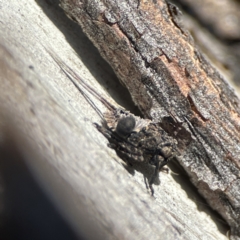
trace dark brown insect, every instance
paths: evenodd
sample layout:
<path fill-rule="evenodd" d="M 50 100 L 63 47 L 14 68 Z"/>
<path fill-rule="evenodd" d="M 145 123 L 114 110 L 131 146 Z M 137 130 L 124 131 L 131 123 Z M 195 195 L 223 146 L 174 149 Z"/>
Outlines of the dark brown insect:
<path fill-rule="evenodd" d="M 55 56 L 50 53 L 50 54 L 62 70 L 66 75 L 102 118 L 102 125 L 95 124 L 96 128 L 108 139 L 110 147 L 116 150 L 117 154 L 126 162 L 131 165 L 135 166 L 140 164 L 146 167 L 154 168 L 154 170 L 148 179 L 149 185 L 152 195 L 154 194 L 154 190 L 152 186 L 158 178 L 160 170 L 171 160 L 178 154 L 178 142 L 175 138 L 171 136 L 161 127 L 160 123 L 156 123 L 148 119 L 143 119 L 138 117 L 121 107 L 116 107 L 101 96 L 92 88 L 81 79 L 78 75 Z M 101 101 L 108 110 L 106 113 L 102 114 L 88 96 L 88 94 L 94 95 L 97 99 Z"/>
<path fill-rule="evenodd" d="M 153 123 L 152 121 L 139 118 L 130 113 L 123 109 L 116 109 L 113 111 L 108 112 L 104 114 L 105 124 L 101 125 L 96 124 L 97 128 L 109 141 L 112 148 L 116 150 L 117 154 L 125 161 L 132 165 L 138 164 L 142 164 L 153 165 L 155 168 L 153 173 L 149 180 L 149 186 L 151 190 L 152 194 L 155 194 L 152 185 L 158 177 L 159 171 L 171 160 L 176 156 L 177 152 L 177 141 L 171 137 L 162 129 L 158 123 Z"/>

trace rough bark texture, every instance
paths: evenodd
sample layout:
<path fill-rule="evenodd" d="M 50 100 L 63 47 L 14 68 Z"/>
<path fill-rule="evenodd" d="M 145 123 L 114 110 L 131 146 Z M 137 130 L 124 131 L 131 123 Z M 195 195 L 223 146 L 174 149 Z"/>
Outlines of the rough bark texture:
<path fill-rule="evenodd" d="M 196 16 L 194 17 L 208 28 L 212 32 L 223 40 L 230 41 L 238 41 L 240 38 L 239 24 L 240 22 L 240 15 L 239 8 L 240 10 L 240 5 L 239 1 L 230 0 L 228 1 L 204 0 L 199 1 L 189 0 L 180 0 L 176 1 L 172 1 L 179 5 L 185 9 L 191 9 L 191 14 Z M 215 14 L 213 14 L 215 10 Z"/>
<path fill-rule="evenodd" d="M 103 96 L 109 97 L 94 79 L 98 80 L 121 105 L 134 110 L 120 85 L 106 63 L 101 58 L 78 26 L 66 18 L 58 6 L 58 1 L 0 1 L 0 85 L 0 149 L 7 144 L 10 146 L 15 145 L 19 153 L 25 160 L 32 173 L 79 236 L 90 239 L 226 239 L 227 227 L 221 224 L 210 209 L 204 204 L 186 178 L 180 178 L 183 174 L 178 168 L 173 169 L 180 175 L 168 174 L 160 174 L 160 186 L 155 186 L 155 199 L 148 193 L 141 174 L 136 171 L 134 177 L 125 170 L 116 154 L 107 147 L 107 141 L 95 128 L 92 123 L 101 121 L 97 115 L 49 56 L 44 47 L 49 48 L 61 57 L 64 62 L 77 72 Z M 107 45 L 114 54 L 109 62 L 118 68 L 117 74 L 124 80 L 135 80 L 136 90 L 148 81 L 149 89 L 145 87 L 134 93 L 135 101 L 143 94 L 145 100 L 141 107 L 146 116 L 154 116 L 157 120 L 170 112 L 180 121 L 186 116 L 192 121 L 191 117 L 199 121 L 199 129 L 194 126 L 197 131 L 207 130 L 213 122 L 212 116 L 205 122 L 205 108 L 199 108 L 202 98 L 196 98 L 193 88 L 197 83 L 194 73 L 201 77 L 204 72 L 203 67 L 209 68 L 197 58 L 193 66 L 188 52 L 194 54 L 194 47 L 188 44 L 189 35 L 173 24 L 174 14 L 169 19 L 169 10 L 166 4 L 159 1 L 160 7 L 140 4 L 143 20 L 149 10 L 150 29 L 138 29 L 142 26 L 134 23 L 128 33 L 131 37 L 122 31 L 112 17 L 116 11 L 106 12 L 106 19 L 98 7 L 93 0 L 85 12 L 82 5 L 73 9 L 80 11 L 79 18 L 84 30 L 95 29 L 94 39 L 105 39 L 105 43 L 102 47 L 103 51 L 108 50 Z M 16 164 L 6 171 L 1 166 L 0 173 L 1 193 L 0 198 L 1 213 L 0 217 L 4 216 L 6 201 L 7 183 L 3 177 L 7 175 L 18 188 L 26 188 L 15 179 Z M 193 140 L 182 161 L 189 161 L 193 168 L 198 161 L 206 160 L 203 148 L 193 135 Z M 153 76 L 157 75 L 163 80 L 158 82 L 163 90 L 161 109 L 156 111 L 159 99 L 154 100 L 152 95 L 157 85 L 152 78 L 148 78 L 151 71 Z M 214 97 L 216 85 L 220 88 L 222 83 L 217 76 L 215 85 L 200 78 L 202 86 L 195 86 L 200 89 L 206 84 L 206 91 Z M 178 43 L 184 43 L 183 53 L 175 48 L 170 36 L 175 36 L 175 43 L 182 39 L 182 34 L 186 37 Z M 205 184 L 208 179 L 208 168 L 203 164 L 203 170 L 196 174 L 195 180 L 199 179 L 199 175 L 203 174 Z M 160 40 L 158 50 L 151 36 L 154 32 L 163 36 Z M 138 48 L 134 48 L 134 38 L 147 37 L 139 42 Z M 187 70 L 180 71 L 188 63 L 191 70 L 188 79 L 186 77 Z M 212 150 L 203 142 L 204 146 L 210 155 L 214 154 L 214 144 Z M 92 11 L 100 18 L 92 21 L 89 15 Z M 155 22 L 162 24 L 157 31 L 153 30 Z M 225 105 L 216 98 L 218 102 L 226 114 Z M 176 84 L 175 74 L 183 78 Z M 234 142 L 228 152 L 235 153 Z M 169 99 L 168 95 L 177 91 L 177 95 Z M 186 97 L 189 93 L 193 101 L 189 103 Z M 194 147 L 197 158 L 190 155 Z M 181 60 L 180 67 L 178 62 L 183 54 L 186 61 Z M 171 88 L 166 89 L 168 81 L 172 82 Z M 131 10 L 134 15 L 138 1 Z M 21 220 L 26 227 L 32 223 Z M 164 67 L 159 68 L 157 62 L 161 62 Z M 232 124 L 232 114 L 227 117 Z M 7 160 L 1 158 L 0 166 Z M 222 94 L 222 101 L 229 96 Z M 229 101 L 229 112 L 233 100 Z M 3 217 L 0 224 L 6 224 Z M 122 26 L 130 24 L 127 20 Z M 148 65 L 154 55 L 154 61 Z M 161 68 L 162 74 L 156 74 Z M 237 141 L 237 137 L 228 141 Z M 221 143 L 226 140 L 219 137 Z M 163 28 L 167 22 L 170 26 Z M 221 89 L 229 89 L 225 85 Z M 237 156 L 233 155 L 233 163 Z M 129 15 L 129 9 L 124 12 Z M 135 87 L 125 82 L 125 85 Z M 187 162 L 182 163 L 187 168 Z M 119 9 L 116 2 L 115 9 Z M 213 143 L 217 137 L 213 136 Z M 229 214 L 229 219 L 234 217 Z M 203 117 L 199 117 L 200 111 Z M 216 159 L 222 156 L 216 155 Z M 191 79 L 191 84 L 187 85 Z"/>
<path fill-rule="evenodd" d="M 231 0 L 227 1 L 205 0 L 199 1 L 197 2 L 193 0 L 177 0 L 179 1 L 172 1 L 179 6 L 184 12 L 183 19 L 182 17 L 183 23 L 194 37 L 196 44 L 201 47 L 202 51 L 208 55 L 211 60 L 224 74 L 234 85 L 239 87 L 240 83 L 240 40 L 239 36 L 240 32 L 239 30 L 240 16 L 240 5 L 239 1 Z"/>
<path fill-rule="evenodd" d="M 79 23 L 84 31 L 99 50 L 102 56 L 107 60 L 123 83 L 128 89 L 134 101 L 146 118 L 159 122 L 166 116 L 172 116 L 179 122 L 184 122 L 185 126 L 192 134 L 192 140 L 180 162 L 201 194 L 207 199 L 208 203 L 224 217 L 231 227 L 231 239 L 238 239 L 240 235 L 239 229 L 240 219 L 239 193 L 240 189 L 239 171 L 240 167 L 239 134 L 240 121 L 239 117 L 240 111 L 238 98 L 216 70 L 195 47 L 190 36 L 180 25 L 177 17 L 179 12 L 174 6 L 163 1 L 83 1 L 77 2 L 70 0 L 62 0 L 61 5 L 68 15 Z"/>

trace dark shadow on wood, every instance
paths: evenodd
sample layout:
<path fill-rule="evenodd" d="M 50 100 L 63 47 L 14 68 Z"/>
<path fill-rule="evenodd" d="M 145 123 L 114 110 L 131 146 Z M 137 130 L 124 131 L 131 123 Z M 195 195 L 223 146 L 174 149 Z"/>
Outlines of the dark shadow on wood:
<path fill-rule="evenodd" d="M 128 91 L 119 81 L 112 69 L 109 65 L 100 55 L 98 51 L 87 37 L 83 32 L 80 26 L 76 23 L 69 19 L 59 5 L 59 0 L 50 0 L 46 1 L 40 0 L 36 0 L 36 2 L 42 9 L 47 16 L 53 23 L 65 36 L 66 40 L 69 44 L 75 51 L 79 57 L 94 77 L 105 89 L 109 93 L 113 99 L 125 108 L 129 110 L 136 115 L 141 116 L 141 114 L 137 107 L 134 104 Z M 103 73 L 109 77 L 109 79 L 104 79 Z"/>
<path fill-rule="evenodd" d="M 35 180 L 25 163 L 23 158 L 13 143 L 13 141 L 8 141 L 0 144 L 0 226 L 0 238 L 6 240 L 67 240 L 79 240 L 84 238 L 77 236 L 60 213 L 58 211 L 43 190 Z"/>
<path fill-rule="evenodd" d="M 206 201 L 199 193 L 197 188 L 189 181 L 189 177 L 181 165 L 175 160 L 171 161 L 168 165 L 172 172 L 172 174 L 171 174 L 174 179 L 181 187 L 186 193 L 188 197 L 189 198 L 196 202 L 196 205 L 199 212 L 204 212 L 208 214 L 216 224 L 218 228 L 219 231 L 225 236 L 226 232 L 230 231 L 230 228 L 226 222 L 219 213 L 213 210 Z"/>

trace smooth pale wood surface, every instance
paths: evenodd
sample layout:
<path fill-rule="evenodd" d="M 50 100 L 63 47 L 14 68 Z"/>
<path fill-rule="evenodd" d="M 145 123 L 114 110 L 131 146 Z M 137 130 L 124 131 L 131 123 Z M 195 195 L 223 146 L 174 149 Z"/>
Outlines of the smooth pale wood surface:
<path fill-rule="evenodd" d="M 240 239 L 239 227 L 240 221 L 239 194 L 240 189 L 239 178 L 240 169 L 239 148 L 240 105 L 239 99 L 234 91 L 216 69 L 198 49 L 189 33 L 182 25 L 180 18 L 181 14 L 176 7 L 166 0 L 150 1 L 130 1 L 124 0 L 92 1 L 77 2 L 70 0 L 62 0 L 61 5 L 68 16 L 79 24 L 97 48 L 103 57 L 112 67 L 121 81 L 128 89 L 134 101 L 145 117 L 161 123 L 164 117 L 172 116 L 179 125 L 183 125 L 191 134 L 190 144 L 182 152 L 182 157 L 178 161 L 189 175 L 191 180 L 213 209 L 217 210 L 229 224 L 231 228 L 231 239 Z M 170 127 L 165 130 L 176 137 L 179 143 L 184 142 L 187 133 L 177 136 L 174 129 Z"/>
<path fill-rule="evenodd" d="M 115 77 L 107 65 L 99 56 L 97 52 L 81 31 L 79 27 L 68 20 L 60 9 L 55 1 L 22 1 L 0 2 L 1 11 L 0 16 L 0 90 L 1 142 L 10 137 L 17 145 L 39 182 L 78 233 L 90 239 L 226 239 L 226 230 L 210 210 L 206 207 L 193 188 L 184 182 L 183 173 L 177 169 L 179 175 L 161 173 L 161 184 L 155 187 L 155 197 L 151 197 L 144 183 L 143 176 L 136 171 L 134 177 L 126 171 L 121 161 L 112 150 L 107 147 L 107 141 L 93 126 L 92 122 L 100 122 L 99 117 L 64 75 L 43 47 L 49 48 L 60 56 L 62 60 L 77 72 L 100 92 L 105 94 L 98 82 L 109 89 L 111 95 L 125 107 L 134 108 L 128 103 L 129 99 L 121 101 L 121 95 L 125 93 L 123 87 L 119 92 L 119 86 L 115 81 Z"/>

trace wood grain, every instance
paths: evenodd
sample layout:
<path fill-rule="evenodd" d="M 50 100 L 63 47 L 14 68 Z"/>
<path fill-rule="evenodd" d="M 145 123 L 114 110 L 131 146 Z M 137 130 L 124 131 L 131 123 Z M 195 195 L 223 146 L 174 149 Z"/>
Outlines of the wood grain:
<path fill-rule="evenodd" d="M 67 15 L 79 23 L 84 31 L 99 50 L 101 54 L 110 64 L 123 84 L 128 88 L 133 100 L 145 117 L 160 122 L 163 117 L 172 116 L 179 122 L 185 122 L 185 127 L 191 131 L 193 140 L 185 152 L 180 162 L 201 194 L 207 199 L 209 204 L 223 216 L 231 227 L 231 235 L 232 239 L 240 238 L 239 225 L 240 214 L 239 201 L 239 173 L 240 163 L 239 138 L 240 115 L 239 100 L 234 92 L 210 63 L 195 47 L 191 37 L 181 26 L 178 20 L 179 13 L 176 7 L 164 1 L 116 1 L 112 0 L 106 1 L 84 1 L 80 3 L 70 0 L 62 0 L 61 4 Z"/>
<path fill-rule="evenodd" d="M 173 168 L 178 174 L 160 174 L 161 185 L 155 186 L 155 199 L 148 193 L 141 174 L 136 171 L 133 176 L 125 169 L 120 159 L 107 146 L 107 141 L 94 127 L 93 122 L 101 123 L 99 117 L 65 76 L 44 48 L 51 48 L 68 65 L 104 96 L 108 98 L 113 97 L 128 109 L 133 108 L 126 97 L 124 89 L 117 83 L 116 78 L 108 66 L 102 59 L 78 26 L 66 18 L 63 12 L 58 6 L 58 1 L 13 1 L 0 3 L 1 8 L 0 17 L 0 69 L 0 101 L 1 143 L 8 139 L 14 143 L 24 158 L 28 166 L 39 183 L 77 233 L 87 239 L 219 239 L 227 239 L 226 234 L 228 228 L 223 225 L 198 195 L 179 168 Z M 141 76 L 135 69 L 129 68 L 129 74 L 133 76 Z M 123 62 L 118 66 L 124 73 L 125 59 L 123 54 Z M 110 91 L 107 95 L 101 86 Z M 148 106 L 148 96 L 143 106 Z M 109 40 L 115 36 L 108 35 Z M 147 90 L 137 94 L 145 94 Z M 122 53 L 116 51 L 116 56 Z M 92 11 L 96 6 L 92 5 Z M 114 44 L 110 45 L 115 48 Z"/>

